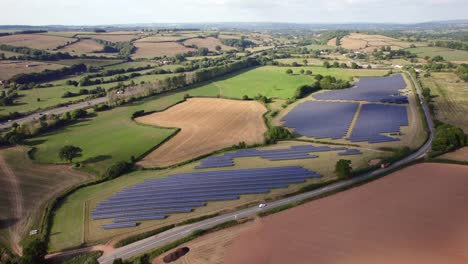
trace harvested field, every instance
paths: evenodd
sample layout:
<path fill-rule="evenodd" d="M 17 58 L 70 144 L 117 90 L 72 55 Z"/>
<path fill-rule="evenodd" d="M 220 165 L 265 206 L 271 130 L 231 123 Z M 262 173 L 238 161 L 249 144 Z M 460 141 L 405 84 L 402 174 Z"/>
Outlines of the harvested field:
<path fill-rule="evenodd" d="M 102 50 L 103 46 L 95 41 L 96 40 L 88 39 L 81 39 L 80 41 L 67 46 L 61 49 L 60 50 L 60 51 L 78 54 L 82 54 L 98 52 Z"/>
<path fill-rule="evenodd" d="M 6 80 L 16 75 L 21 73 L 25 73 L 40 72 L 47 69 L 51 70 L 58 69 L 66 67 L 62 65 L 43 62 L 31 61 L 0 61 L 0 80 Z"/>
<path fill-rule="evenodd" d="M 227 46 L 221 43 L 221 41 L 213 37 L 208 37 L 206 38 L 195 38 L 187 40 L 183 43 L 186 45 L 195 45 L 198 47 L 205 47 L 209 49 L 211 51 L 216 51 L 216 46 L 220 46 L 222 50 L 231 50 L 235 49 L 235 48 Z"/>
<path fill-rule="evenodd" d="M 452 160 L 459 161 L 468 161 L 468 147 L 464 147 L 455 151 L 444 154 L 438 157 L 439 158 Z"/>
<path fill-rule="evenodd" d="M 57 36 L 37 34 L 19 34 L 15 35 L 12 35 L 0 37 L 0 44 L 6 44 L 14 46 L 35 48 L 36 49 L 51 50 L 63 45 L 67 44 L 67 43 L 75 41 L 76 39 Z"/>
<path fill-rule="evenodd" d="M 180 246 L 177 248 L 185 247 L 189 247 L 190 251 L 186 255 L 171 263 L 175 264 L 223 264 L 225 259 L 225 255 L 229 246 L 230 246 L 233 240 L 243 232 L 246 231 L 255 224 L 251 221 L 250 222 L 230 228 L 211 233 Z M 152 264 L 164 264 L 163 257 L 169 253 L 166 253 L 152 260 Z"/>
<path fill-rule="evenodd" d="M 340 45 L 344 48 L 354 50 L 359 50 L 368 52 L 372 52 L 376 48 L 378 49 L 385 46 L 390 46 L 394 50 L 410 47 L 410 43 L 402 41 L 396 39 L 381 35 L 372 35 L 357 33 L 352 33 L 340 39 Z M 329 41 L 328 45 L 334 45 L 336 44 Z"/>
<path fill-rule="evenodd" d="M 258 102 L 203 98 L 192 98 L 181 104 L 176 105 L 165 111 L 141 117 L 135 121 L 145 124 L 166 127 L 177 127 L 182 129 L 178 134 L 144 158 L 139 164 L 146 167 L 158 167 L 171 165 L 203 155 L 222 148 L 228 147 L 243 141 L 248 144 L 261 143 L 263 139 L 263 134 L 266 130 L 262 115 L 266 112 L 266 108 Z"/>
<path fill-rule="evenodd" d="M 176 35 L 153 35 L 155 36 L 151 36 L 140 39 L 136 42 L 171 42 L 176 41 L 187 38 L 186 36 Z"/>
<path fill-rule="evenodd" d="M 336 39 L 338 38 L 334 37 L 336 38 L 333 38 L 329 40 L 328 39 L 327 45 L 332 46 L 336 46 Z"/>
<path fill-rule="evenodd" d="M 427 263 L 467 263 L 468 259 L 468 225 L 466 221 L 468 214 L 467 210 L 462 210 L 468 201 L 468 167 L 460 165 L 423 163 L 411 166 L 370 183 L 266 217 L 254 227 L 242 233 L 228 249 L 224 263 L 267 264 L 286 263 L 309 263 L 313 259 L 315 263 L 357 263 L 361 264 L 370 263 Z"/>
<path fill-rule="evenodd" d="M 40 229 L 42 212 L 45 208 L 47 202 L 64 190 L 91 177 L 71 169 L 67 166 L 45 165 L 38 165 L 29 160 L 25 148 L 17 147 L 15 148 L 4 149 L 0 151 L 0 215 L 2 215 L 0 223 L 0 242 L 10 245 L 17 252 L 20 250 L 18 244 L 21 238 L 25 236 L 29 229 Z"/>
<path fill-rule="evenodd" d="M 446 60 L 458 63 L 468 63 L 468 51 L 451 49 L 442 47 L 419 47 L 415 48 L 411 48 L 407 50 L 415 54 L 422 58 L 426 56 L 433 57 L 437 56 L 441 56 Z"/>
<path fill-rule="evenodd" d="M 173 56 L 180 53 L 184 53 L 193 50 L 175 42 L 163 42 L 159 43 L 143 42 L 137 42 L 133 44 L 137 49 L 135 53 L 131 56 L 134 58 L 150 58 L 166 56 Z"/>

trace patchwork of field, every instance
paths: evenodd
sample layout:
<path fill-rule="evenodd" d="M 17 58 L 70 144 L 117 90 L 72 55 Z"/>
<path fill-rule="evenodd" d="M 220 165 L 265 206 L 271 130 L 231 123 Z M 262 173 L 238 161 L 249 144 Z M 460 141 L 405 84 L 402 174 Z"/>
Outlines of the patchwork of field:
<path fill-rule="evenodd" d="M 14 46 L 25 47 L 47 50 L 52 50 L 58 47 L 75 41 L 76 39 L 57 36 L 37 34 L 18 34 L 16 35 L 12 35 L 4 36 L 0 37 L 0 44 L 6 44 Z"/>
<path fill-rule="evenodd" d="M 27 155 L 27 149 L 19 147 L 0 150 L 0 215 L 2 216 L 0 220 L 0 242 L 11 246 L 17 253 L 20 238 L 27 234 L 30 229 L 40 229 L 40 224 L 42 213 L 48 201 L 61 192 L 70 187 L 91 178 L 90 176 L 71 169 L 65 166 L 47 165 L 42 165 L 36 164 L 30 161 Z"/>
<path fill-rule="evenodd" d="M 207 86 L 219 89 L 219 94 L 228 98 L 242 98 L 245 94 L 251 98 L 259 94 L 275 98 L 292 98 L 296 90 L 299 86 L 312 83 L 315 74 L 329 75 L 348 80 L 358 76 L 382 76 L 388 72 L 384 70 L 360 70 L 344 69 L 317 67 L 312 66 L 306 67 L 297 67 L 291 68 L 295 73 L 291 75 L 286 74 L 287 67 L 264 66 L 244 71 L 240 73 L 225 76 L 206 85 Z M 308 75 L 298 74 L 301 69 L 313 71 L 313 75 Z"/>
<path fill-rule="evenodd" d="M 54 63 L 43 62 L 33 61 L 0 61 L 0 80 L 6 80 L 18 74 L 25 73 L 40 72 L 47 69 L 52 70 L 63 68 L 65 66 Z"/>
<path fill-rule="evenodd" d="M 468 61 L 468 51 L 458 50 L 441 47 L 418 47 L 416 48 L 412 48 L 406 49 L 409 51 L 418 55 L 418 56 L 424 58 L 422 57 L 428 56 L 432 58 L 436 56 L 441 56 L 446 60 L 459 63 L 467 63 Z"/>
<path fill-rule="evenodd" d="M 218 39 L 213 37 L 208 37 L 206 38 L 194 38 L 184 41 L 185 46 L 186 45 L 195 45 L 198 47 L 205 47 L 209 49 L 211 51 L 216 51 L 216 46 L 220 46 L 222 50 L 231 50 L 235 49 L 235 48 L 227 46 L 221 43 L 222 42 Z"/>
<path fill-rule="evenodd" d="M 137 48 L 134 54 L 131 56 L 136 59 L 141 58 L 150 58 L 166 56 L 175 56 L 176 54 L 183 53 L 190 51 L 195 49 L 188 48 L 178 43 L 174 42 L 163 42 L 159 43 L 143 42 L 137 42 L 133 44 Z"/>
<path fill-rule="evenodd" d="M 140 38 L 138 34 L 130 34 L 126 33 L 118 34 L 107 33 L 109 34 L 105 34 L 87 35 L 84 37 L 91 37 L 95 39 L 98 39 L 113 42 L 126 42 Z M 81 35 L 77 36 L 80 37 Z"/>
<path fill-rule="evenodd" d="M 298 190 L 308 184 L 328 181 L 335 179 L 334 166 L 337 160 L 343 157 L 336 154 L 340 151 L 318 152 L 319 158 L 276 161 L 271 161 L 258 157 L 237 158 L 234 166 L 228 168 L 229 170 L 245 168 L 262 168 L 286 166 L 301 166 L 324 176 L 321 178 L 308 180 L 304 183 L 294 184 L 287 188 L 272 190 L 268 193 L 264 194 L 243 195 L 237 200 L 210 202 L 206 206 L 198 207 L 191 213 L 185 213 L 173 214 L 163 220 L 142 221 L 137 227 L 103 230 L 100 226 L 107 222 L 103 220 L 89 221 L 91 210 L 95 208 L 98 203 L 126 187 L 139 183 L 147 179 L 153 179 L 167 176 L 173 174 L 194 172 L 193 168 L 198 162 L 184 165 L 173 169 L 157 170 L 145 170 L 122 176 L 114 180 L 82 189 L 68 197 L 62 206 L 56 212 L 54 224 L 52 228 L 51 245 L 51 250 L 54 251 L 75 246 L 81 243 L 82 238 L 87 243 L 104 243 L 110 239 L 114 241 L 129 235 L 154 229 L 172 223 L 176 223 L 188 219 L 227 210 L 238 206 L 260 202 L 267 198 L 271 198 Z M 351 160 L 354 168 L 366 167 L 369 160 L 379 157 L 385 157 L 390 154 L 386 152 L 360 149 L 363 154 L 349 156 L 345 158 Z M 292 146 L 303 145 L 308 145 L 310 143 L 289 141 L 270 146 L 261 149 L 267 150 L 288 148 Z M 83 217 L 83 209 L 87 211 Z M 317 147 L 322 144 L 312 144 Z M 196 170 L 200 172 L 209 170 Z"/>
<path fill-rule="evenodd" d="M 160 34 L 162 35 L 154 35 L 139 39 L 135 42 L 172 42 L 182 40 L 187 38 L 187 36 L 179 35 L 166 35 Z"/>
<path fill-rule="evenodd" d="M 406 42 L 402 41 L 392 38 L 381 35 L 372 35 L 357 33 L 352 33 L 340 39 L 340 46 L 347 49 L 355 50 L 359 50 L 363 51 L 370 52 L 377 48 L 378 49 L 385 46 L 390 46 L 394 50 L 396 50 L 410 47 L 411 43 Z M 328 46 L 329 45 L 337 46 L 333 39 L 328 42 Z"/>
<path fill-rule="evenodd" d="M 76 160 L 83 163 L 86 169 L 101 175 L 106 168 L 118 161 L 129 161 L 132 156 L 137 157 L 151 150 L 175 132 L 175 129 L 159 128 L 138 124 L 130 118 L 135 111 L 144 110 L 147 112 L 152 111 L 162 111 L 177 103 L 182 101 L 185 92 L 178 92 L 169 94 L 155 98 L 149 98 L 139 102 L 120 107 L 107 111 L 98 113 L 96 117 L 88 119 L 65 128 L 36 138 L 30 142 L 38 149 L 33 156 L 36 161 L 47 163 L 60 163 L 57 153 L 63 145 L 70 144 L 77 146 L 83 149 L 83 156 Z M 198 88 L 190 91 L 192 95 L 216 96 L 215 91 L 211 92 L 209 88 Z M 94 147 L 97 145 L 101 146 L 98 148 Z"/>
<path fill-rule="evenodd" d="M 220 99 L 200 98 L 193 98 L 185 102 L 174 106 L 163 112 L 153 114 L 137 118 L 136 121 L 144 124 L 165 127 L 176 127 L 182 129 L 179 133 L 154 151 L 145 157 L 137 164 L 147 167 L 161 167 L 179 163 L 214 151 L 222 148 L 229 147 L 242 141 L 248 144 L 258 144 L 263 142 L 263 133 L 267 130 L 262 115 L 268 110 L 261 104 L 254 101 L 244 101 Z"/>
<path fill-rule="evenodd" d="M 468 131 L 468 93 L 464 90 L 468 87 L 466 83 L 460 80 L 454 73 L 446 72 L 441 72 L 439 73 L 433 72 L 430 77 L 421 77 L 422 82 L 424 87 L 431 89 L 431 95 L 436 96 L 432 100 L 434 101 L 436 116 L 438 120 L 460 127 L 467 133 Z"/>
<path fill-rule="evenodd" d="M 67 46 L 59 50 L 59 51 L 72 53 L 72 54 L 76 54 L 80 55 L 82 54 L 93 53 L 101 51 L 103 48 L 103 46 L 95 41 L 91 39 L 81 39 L 80 41 Z"/>
<path fill-rule="evenodd" d="M 226 252 L 219 251 L 225 258 L 223 263 L 269 264 L 284 263 L 307 263 L 312 259 L 318 263 L 433 263 L 465 263 L 468 258 L 468 254 L 465 249 L 468 245 L 468 226 L 464 220 L 468 215 L 467 210 L 460 210 L 468 201 L 466 189 L 468 182 L 468 167 L 459 165 L 424 163 L 405 168 L 376 181 L 263 218 L 246 230 L 232 229 L 240 232 L 240 236 L 233 239 Z M 197 256 L 192 250 L 183 259 L 189 259 L 191 254 Z M 200 263 L 201 258 L 193 259 L 189 263 Z M 204 243 L 203 236 L 196 243 Z"/>

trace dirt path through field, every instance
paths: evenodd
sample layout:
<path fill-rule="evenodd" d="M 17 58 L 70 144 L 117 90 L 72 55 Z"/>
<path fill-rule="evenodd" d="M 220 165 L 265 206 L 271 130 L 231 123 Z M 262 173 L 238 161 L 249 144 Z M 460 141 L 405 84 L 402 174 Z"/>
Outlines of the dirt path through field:
<path fill-rule="evenodd" d="M 23 211 L 22 195 L 20 187 L 19 180 L 11 169 L 5 161 L 5 159 L 0 152 L 0 168 L 1 172 L 7 179 L 6 181 L 9 186 L 9 192 L 8 196 L 10 201 L 11 211 L 11 215 L 12 221 L 16 221 L 11 228 L 9 228 L 10 233 L 11 245 L 12 249 L 15 253 L 20 255 L 22 254 L 22 250 L 19 244 L 20 240 L 20 219 L 22 219 Z"/>
<path fill-rule="evenodd" d="M 168 141 L 147 156 L 137 164 L 147 167 L 153 167 L 166 166 L 182 162 L 223 148 L 228 147 L 243 141 L 248 144 L 261 143 L 263 140 L 263 133 L 267 130 L 262 115 L 268 110 L 261 104 L 254 101 L 246 101 L 208 98 L 192 98 L 163 112 L 156 113 L 138 118 L 137 121 L 145 124 L 166 127 L 177 127 L 182 130 Z"/>

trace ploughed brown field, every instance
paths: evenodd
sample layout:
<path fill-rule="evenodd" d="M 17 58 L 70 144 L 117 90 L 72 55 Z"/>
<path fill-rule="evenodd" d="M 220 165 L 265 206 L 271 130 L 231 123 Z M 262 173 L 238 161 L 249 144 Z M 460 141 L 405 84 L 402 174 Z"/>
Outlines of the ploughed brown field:
<path fill-rule="evenodd" d="M 95 41 L 96 40 L 88 39 L 81 39 L 80 41 L 66 46 L 59 51 L 65 52 L 76 53 L 82 54 L 87 53 L 89 53 L 98 52 L 102 50 L 103 46 Z"/>
<path fill-rule="evenodd" d="M 468 147 L 464 147 L 462 148 L 461 148 L 452 152 L 447 153 L 443 155 L 439 156 L 439 158 L 452 160 L 461 161 L 468 161 Z"/>
<path fill-rule="evenodd" d="M 174 106 L 165 111 L 137 118 L 136 121 L 145 124 L 166 127 L 176 127 L 181 129 L 176 135 L 143 159 L 138 164 L 147 167 L 155 167 L 166 166 L 194 158 L 223 148 L 228 147 L 243 141 L 248 144 L 261 143 L 263 139 L 263 133 L 267 130 L 262 116 L 266 111 L 266 108 L 260 103 L 253 101 L 246 101 L 206 98 L 192 98 L 183 103 Z"/>
<path fill-rule="evenodd" d="M 36 49 L 47 49 L 52 50 L 59 46 L 67 44 L 67 43 L 75 41 L 75 39 L 58 36 L 47 35 L 37 34 L 18 34 L 5 36 L 0 37 L 0 44 L 6 44 L 14 46 L 35 48 Z"/>
<path fill-rule="evenodd" d="M 150 58 L 166 56 L 175 56 L 176 54 L 183 53 L 190 51 L 195 49 L 188 48 L 176 42 L 162 42 L 158 43 L 148 42 L 135 42 L 134 45 L 136 48 L 136 50 L 132 57 L 137 58 Z"/>
<path fill-rule="evenodd" d="M 465 206 L 468 202 L 468 166 L 448 164 L 439 164 L 423 163 L 406 168 L 373 182 L 263 218 L 260 222 L 234 239 L 226 254 L 225 264 L 267 264 L 287 263 L 354 264 L 378 263 L 383 264 L 410 264 L 419 263 L 432 264 L 449 263 L 454 264 L 468 263 L 468 211 Z"/>
<path fill-rule="evenodd" d="M 195 45 L 198 47 L 205 47 L 209 49 L 211 51 L 216 51 L 216 46 L 220 46 L 223 50 L 231 50 L 235 48 L 231 47 L 230 47 L 223 44 L 222 43 L 219 39 L 212 37 L 209 37 L 205 38 L 195 38 L 187 40 L 183 43 L 186 45 Z"/>

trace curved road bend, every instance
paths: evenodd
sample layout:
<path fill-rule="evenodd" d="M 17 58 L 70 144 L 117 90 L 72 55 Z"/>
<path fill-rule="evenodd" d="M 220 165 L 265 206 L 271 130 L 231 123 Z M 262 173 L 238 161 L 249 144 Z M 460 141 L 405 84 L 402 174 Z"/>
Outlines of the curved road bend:
<path fill-rule="evenodd" d="M 104 264 L 111 264 L 115 258 L 127 259 L 138 255 L 186 236 L 198 229 L 206 229 L 225 222 L 246 217 L 253 216 L 262 210 L 262 209 L 255 206 L 222 215 L 196 223 L 175 228 L 154 236 L 141 240 L 120 248 L 115 249 L 112 253 L 106 254 L 99 258 L 99 263 Z M 346 187 L 350 187 L 354 185 L 376 177 L 381 174 L 385 173 L 423 157 L 430 149 L 433 139 L 433 126 L 427 106 L 422 101 L 422 105 L 425 117 L 429 130 L 429 138 L 421 148 L 414 153 L 403 159 L 390 165 L 389 167 L 371 172 L 352 179 L 344 180 L 312 191 L 276 201 L 270 202 L 268 208 L 272 208 L 306 199 L 317 197 Z M 416 87 L 418 95 L 422 98 L 421 90 L 411 75 L 407 72 L 405 72 L 409 75 L 414 87 Z"/>

